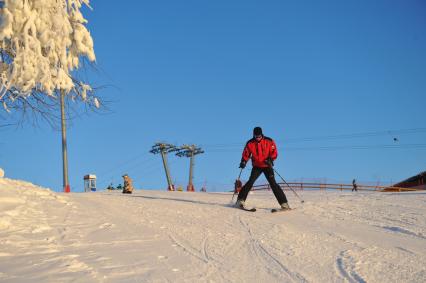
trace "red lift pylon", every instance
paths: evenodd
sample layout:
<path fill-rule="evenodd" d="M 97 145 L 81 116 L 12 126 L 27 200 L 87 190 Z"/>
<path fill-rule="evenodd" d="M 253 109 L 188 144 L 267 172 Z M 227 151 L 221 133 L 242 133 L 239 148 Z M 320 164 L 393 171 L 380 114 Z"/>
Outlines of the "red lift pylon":
<path fill-rule="evenodd" d="M 204 151 L 199 147 L 194 146 L 196 145 L 185 145 L 181 146 L 176 154 L 177 156 L 182 157 L 189 157 L 190 159 L 189 181 L 187 187 L 187 191 L 192 192 L 196 191 L 195 190 L 193 183 L 193 177 L 194 159 L 195 155 L 204 153 Z"/>
<path fill-rule="evenodd" d="M 154 145 L 150 151 L 151 153 L 156 154 L 160 153 L 162 157 L 163 164 L 166 175 L 168 186 L 168 191 L 175 191 L 174 185 L 171 178 L 168 165 L 167 162 L 167 153 L 176 151 L 180 150 L 177 147 L 171 144 L 163 143 L 159 142 Z"/>

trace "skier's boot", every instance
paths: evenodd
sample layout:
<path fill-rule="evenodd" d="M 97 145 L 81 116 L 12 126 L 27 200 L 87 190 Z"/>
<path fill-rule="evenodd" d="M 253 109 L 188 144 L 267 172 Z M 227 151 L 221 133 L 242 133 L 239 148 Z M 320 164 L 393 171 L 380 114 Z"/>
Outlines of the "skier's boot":
<path fill-rule="evenodd" d="M 243 209 L 246 209 L 245 205 L 245 201 L 243 200 L 237 199 L 237 201 L 235 205 L 235 207 Z"/>
<path fill-rule="evenodd" d="M 291 208 L 290 208 L 288 203 L 286 202 L 287 203 L 282 203 L 281 206 L 281 210 L 291 210 Z"/>

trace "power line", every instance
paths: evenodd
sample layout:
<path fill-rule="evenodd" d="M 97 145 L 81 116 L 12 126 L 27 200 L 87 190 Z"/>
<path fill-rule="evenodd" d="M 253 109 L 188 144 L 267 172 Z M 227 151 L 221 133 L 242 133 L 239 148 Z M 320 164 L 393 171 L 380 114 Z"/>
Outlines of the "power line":
<path fill-rule="evenodd" d="M 321 136 L 302 138 L 293 138 L 281 140 L 281 141 L 289 143 L 296 142 L 308 142 L 322 140 L 350 139 L 360 138 L 373 137 L 382 136 L 407 134 L 422 133 L 426 133 L 426 128 L 414 128 L 412 129 L 405 129 L 393 130 L 383 131 L 369 132 L 357 133 L 347 134 L 335 135 Z"/>
<path fill-rule="evenodd" d="M 353 150 L 359 150 L 380 149 L 419 149 L 426 148 L 426 144 L 405 144 L 401 145 L 360 145 L 338 146 L 330 146 L 308 147 L 299 147 L 301 148 L 293 147 L 285 148 L 285 150 L 344 150 L 348 149 Z"/>
<path fill-rule="evenodd" d="M 305 147 L 289 147 L 283 146 L 283 150 L 288 151 L 313 151 L 318 150 L 322 151 L 345 150 L 359 150 L 382 149 L 421 149 L 426 148 L 426 144 L 399 144 L 395 145 L 356 145 L 334 146 L 327 146 Z M 207 153 L 213 153 L 234 152 L 241 149 L 224 148 L 222 149 L 218 149 L 208 150 Z"/>
<path fill-rule="evenodd" d="M 426 133 L 426 128 L 412 128 L 410 129 L 404 129 L 381 131 L 369 132 L 353 133 L 337 135 L 318 136 L 297 138 L 277 139 L 275 143 L 296 143 L 305 142 L 324 141 L 344 139 L 355 139 L 372 137 L 385 136 L 392 136 L 393 140 L 395 140 L 395 135 L 409 134 L 422 133 Z M 245 145 L 244 143 L 237 142 L 233 143 L 208 144 L 204 144 L 204 147 L 208 149 L 240 148 Z M 211 152 L 211 150 L 208 151 Z"/>

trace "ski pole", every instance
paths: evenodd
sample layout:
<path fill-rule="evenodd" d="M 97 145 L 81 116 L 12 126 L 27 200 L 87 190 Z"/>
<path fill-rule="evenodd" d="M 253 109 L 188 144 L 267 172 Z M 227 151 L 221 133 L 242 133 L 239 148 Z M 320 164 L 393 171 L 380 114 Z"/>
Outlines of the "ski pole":
<path fill-rule="evenodd" d="M 234 186 L 234 191 L 231 201 L 232 204 L 233 202 L 233 200 L 236 192 L 236 188 Z M 237 180 L 239 181 L 240 179 L 241 173 L 242 175 L 243 168 L 241 168 L 239 175 Z"/>
<path fill-rule="evenodd" d="M 274 171 L 282 180 L 292 191 L 299 199 L 302 202 L 300 203 L 304 203 L 304 201 L 296 192 L 284 179 L 276 170 L 272 167 Z"/>

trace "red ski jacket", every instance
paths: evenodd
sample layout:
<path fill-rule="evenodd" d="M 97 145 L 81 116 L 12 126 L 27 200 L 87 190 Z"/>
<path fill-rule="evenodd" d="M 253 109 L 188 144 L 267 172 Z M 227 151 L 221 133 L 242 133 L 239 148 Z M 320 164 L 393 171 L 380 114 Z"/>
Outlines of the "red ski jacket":
<path fill-rule="evenodd" d="M 242 159 L 246 162 L 251 158 L 253 167 L 257 167 L 264 168 L 269 166 L 265 162 L 266 159 L 270 157 L 273 161 L 277 158 L 278 154 L 275 142 L 271 138 L 267 137 L 263 137 L 259 142 L 254 138 L 248 141 L 243 151 L 242 155 Z"/>

